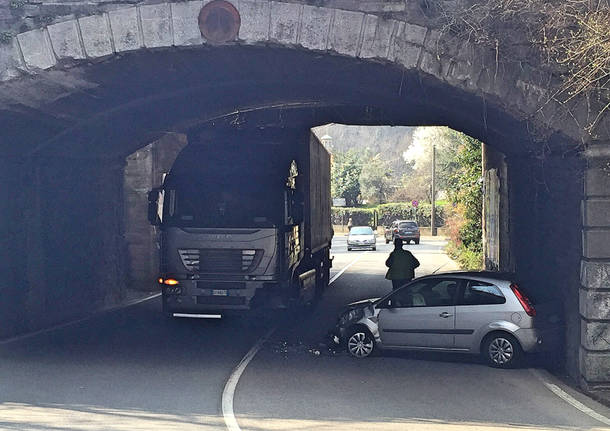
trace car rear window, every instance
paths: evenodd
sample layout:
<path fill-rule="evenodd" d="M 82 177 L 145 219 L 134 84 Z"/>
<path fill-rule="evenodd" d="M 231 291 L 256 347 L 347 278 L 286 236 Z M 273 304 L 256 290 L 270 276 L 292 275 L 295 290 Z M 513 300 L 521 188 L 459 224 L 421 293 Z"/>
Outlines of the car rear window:
<path fill-rule="evenodd" d="M 414 222 L 401 222 L 403 223 L 399 223 L 398 227 L 401 229 L 417 229 L 418 227 L 416 223 Z"/>
<path fill-rule="evenodd" d="M 458 305 L 480 305 L 503 304 L 507 301 L 498 287 L 489 283 L 479 281 L 469 280 L 462 296 L 459 301 Z"/>

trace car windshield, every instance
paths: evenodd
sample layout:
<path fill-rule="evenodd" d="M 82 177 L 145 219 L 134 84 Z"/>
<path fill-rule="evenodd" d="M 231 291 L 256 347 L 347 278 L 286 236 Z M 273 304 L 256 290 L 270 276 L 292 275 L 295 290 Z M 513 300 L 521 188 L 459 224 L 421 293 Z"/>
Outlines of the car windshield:
<path fill-rule="evenodd" d="M 370 227 L 353 227 L 350 231 L 350 235 L 372 235 L 373 233 L 372 228 Z"/>
<path fill-rule="evenodd" d="M 416 223 L 414 222 L 402 222 L 397 226 L 401 229 L 417 229 L 418 227 Z"/>

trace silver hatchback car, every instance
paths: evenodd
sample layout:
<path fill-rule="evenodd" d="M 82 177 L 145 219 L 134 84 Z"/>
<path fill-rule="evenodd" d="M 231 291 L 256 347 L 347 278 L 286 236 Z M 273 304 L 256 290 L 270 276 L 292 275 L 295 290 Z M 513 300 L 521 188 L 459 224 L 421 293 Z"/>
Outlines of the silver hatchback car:
<path fill-rule="evenodd" d="M 421 277 L 381 298 L 360 301 L 349 305 L 348 309 L 342 313 L 333 332 L 333 341 L 345 345 L 352 357 L 363 358 L 369 356 L 377 349 L 396 349 L 464 352 L 482 355 L 491 366 L 504 368 L 512 366 L 517 362 L 523 353 L 537 351 L 554 344 L 559 333 L 559 317 L 555 314 L 537 315 L 537 310 L 522 290 L 514 281 L 514 275 L 489 272 L 454 272 Z"/>

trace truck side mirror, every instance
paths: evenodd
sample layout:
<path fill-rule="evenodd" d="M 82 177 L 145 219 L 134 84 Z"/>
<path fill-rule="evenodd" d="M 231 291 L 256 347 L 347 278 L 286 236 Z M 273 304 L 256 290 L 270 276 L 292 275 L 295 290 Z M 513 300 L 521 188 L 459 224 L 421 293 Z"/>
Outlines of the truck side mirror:
<path fill-rule="evenodd" d="M 162 223 L 159 215 L 158 207 L 159 209 L 159 203 L 160 189 L 152 189 L 148 194 L 148 220 L 152 226 L 158 226 Z"/>

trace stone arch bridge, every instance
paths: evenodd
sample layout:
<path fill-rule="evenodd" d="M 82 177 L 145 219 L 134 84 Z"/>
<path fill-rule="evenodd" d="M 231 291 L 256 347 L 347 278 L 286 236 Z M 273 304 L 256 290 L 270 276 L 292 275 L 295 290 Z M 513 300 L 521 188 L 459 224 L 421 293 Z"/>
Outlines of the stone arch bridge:
<path fill-rule="evenodd" d="M 594 140 L 583 128 L 587 120 L 587 101 L 577 100 L 568 107 L 552 100 L 559 83 L 555 75 L 535 62 L 506 62 L 496 51 L 442 32 L 417 1 L 277 1 L 257 0 L 115 3 L 0 0 L 0 175 L 2 179 L 0 207 L 0 263 L 3 272 L 0 336 L 10 336 L 89 312 L 120 297 L 128 277 L 129 234 L 124 221 L 131 204 L 124 187 L 125 165 L 141 156 L 151 173 L 171 167 L 171 153 L 184 144 L 184 135 L 224 119 L 255 124 L 272 123 L 297 128 L 336 122 L 349 124 L 446 125 L 485 141 L 485 174 L 494 176 L 499 227 L 491 235 L 500 246 L 487 256 L 489 267 L 519 272 L 535 292 L 561 300 L 565 314 L 565 367 L 589 387 L 610 383 L 610 115 L 601 119 Z M 137 152 L 154 141 L 156 156 Z"/>

